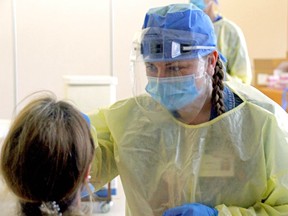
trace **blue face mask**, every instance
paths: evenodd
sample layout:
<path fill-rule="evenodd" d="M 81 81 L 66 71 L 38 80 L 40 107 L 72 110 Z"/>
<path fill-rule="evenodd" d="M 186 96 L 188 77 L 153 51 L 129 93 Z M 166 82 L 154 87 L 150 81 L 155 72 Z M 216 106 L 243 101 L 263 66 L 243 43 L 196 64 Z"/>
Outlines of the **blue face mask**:
<path fill-rule="evenodd" d="M 199 95 L 199 91 L 195 84 L 195 75 L 187 75 L 189 76 L 170 77 L 162 78 L 152 77 L 148 77 L 148 83 L 146 87 L 146 91 L 150 94 L 153 99 L 165 106 L 168 110 L 173 111 L 178 110 L 193 102 Z"/>
<path fill-rule="evenodd" d="M 206 8 L 206 4 L 204 0 L 190 0 L 191 3 L 195 5 L 202 10 L 204 10 Z"/>

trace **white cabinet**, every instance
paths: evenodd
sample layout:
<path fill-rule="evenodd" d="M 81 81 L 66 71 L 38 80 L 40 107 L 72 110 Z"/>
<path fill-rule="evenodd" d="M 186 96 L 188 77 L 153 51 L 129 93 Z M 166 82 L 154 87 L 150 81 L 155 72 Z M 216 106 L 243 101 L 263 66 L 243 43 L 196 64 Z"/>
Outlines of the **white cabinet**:
<path fill-rule="evenodd" d="M 64 76 L 65 88 L 65 98 L 71 101 L 83 112 L 88 112 L 96 108 L 100 107 L 104 107 L 109 105 L 116 101 L 116 92 L 117 78 L 112 76 L 103 76 L 99 75 L 91 76 L 81 76 Z"/>

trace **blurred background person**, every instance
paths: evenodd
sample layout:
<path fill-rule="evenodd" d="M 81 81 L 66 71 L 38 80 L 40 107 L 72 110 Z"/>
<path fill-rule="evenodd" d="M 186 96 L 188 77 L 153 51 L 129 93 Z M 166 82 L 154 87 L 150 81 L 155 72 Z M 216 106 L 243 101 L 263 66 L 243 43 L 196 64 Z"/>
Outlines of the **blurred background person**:
<path fill-rule="evenodd" d="M 194 4 L 204 11 L 208 15 L 212 21 L 214 25 L 215 31 L 217 38 L 217 47 L 218 51 L 224 55 L 227 60 L 224 64 L 225 68 L 226 66 L 227 78 L 228 80 L 232 78 L 239 80 L 247 84 L 251 84 L 252 78 L 252 73 L 250 61 L 248 54 L 248 51 L 245 38 L 243 33 L 240 27 L 230 20 L 225 17 L 220 13 L 218 0 L 189 0 Z"/>

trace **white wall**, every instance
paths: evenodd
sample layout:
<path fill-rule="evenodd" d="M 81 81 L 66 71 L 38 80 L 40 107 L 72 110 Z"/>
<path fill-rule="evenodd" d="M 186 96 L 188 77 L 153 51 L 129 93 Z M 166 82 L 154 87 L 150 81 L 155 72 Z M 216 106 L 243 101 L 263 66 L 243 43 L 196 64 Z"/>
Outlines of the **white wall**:
<path fill-rule="evenodd" d="M 131 87 L 129 65 L 129 56 L 132 38 L 135 32 L 141 28 L 145 13 L 150 7 L 189 1 L 169 0 L 127 0 L 123 1 L 105 0 L 15 0 L 17 12 L 18 87 L 18 101 L 36 90 L 47 89 L 54 91 L 60 98 L 64 97 L 64 88 L 63 75 L 108 75 L 113 74 L 118 77 L 117 94 L 117 100 L 131 96 Z M 251 60 L 255 58 L 271 58 L 284 57 L 288 48 L 287 39 L 287 10 L 288 6 L 287 0 L 272 0 L 220 0 L 223 14 L 238 24 L 242 29 L 246 37 Z M 12 0 L 1 0 L 0 5 L 0 98 L 1 103 L 0 118 L 10 118 L 13 110 L 13 50 L 12 17 L 11 8 Z"/>
<path fill-rule="evenodd" d="M 9 118 L 13 108 L 13 101 L 14 101 L 13 97 L 14 93 L 13 76 L 13 55 L 12 31 L 12 26 L 11 5 L 12 5 L 10 1 L 0 1 L 0 105 L 1 103 L 0 110 L 0 118 Z"/>
<path fill-rule="evenodd" d="M 35 91 L 45 89 L 54 91 L 61 99 L 64 95 L 63 81 L 62 76 L 75 74 L 82 75 L 91 75 L 93 74 L 106 75 L 111 73 L 110 40 L 110 2 L 106 0 L 28 0 L 22 1 L 16 0 L 17 33 L 17 37 L 18 89 L 18 101 L 22 100 L 25 96 Z M 13 36 L 11 28 L 12 24 L 11 0 L 3 0 L 1 3 L 0 20 L 6 25 L 1 25 L 0 32 L 1 37 L 0 62 L 1 68 L 0 72 L 1 82 L 5 82 L 5 89 L 1 88 L 0 100 L 2 105 L 0 111 L 0 118 L 10 118 L 12 113 L 13 105 L 13 94 L 7 95 L 4 90 L 12 93 L 13 81 L 12 36 Z"/>

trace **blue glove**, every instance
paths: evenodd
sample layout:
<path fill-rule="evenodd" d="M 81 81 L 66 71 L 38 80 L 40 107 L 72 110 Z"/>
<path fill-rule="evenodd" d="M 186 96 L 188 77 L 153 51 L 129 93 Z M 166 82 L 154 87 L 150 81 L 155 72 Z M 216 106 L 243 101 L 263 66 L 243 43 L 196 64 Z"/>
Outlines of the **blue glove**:
<path fill-rule="evenodd" d="M 214 208 L 198 203 L 193 203 L 191 204 L 184 204 L 184 205 L 169 209 L 164 212 L 162 216 L 216 216 L 218 215 L 218 211 Z"/>

